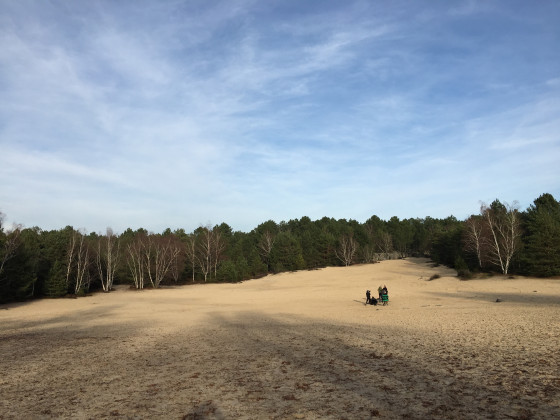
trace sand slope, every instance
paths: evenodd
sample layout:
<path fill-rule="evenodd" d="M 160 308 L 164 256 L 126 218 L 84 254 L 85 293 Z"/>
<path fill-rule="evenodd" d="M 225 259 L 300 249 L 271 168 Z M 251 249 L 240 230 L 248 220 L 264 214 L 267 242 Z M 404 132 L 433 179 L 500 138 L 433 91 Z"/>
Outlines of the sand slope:
<path fill-rule="evenodd" d="M 0 418 L 229 418 L 261 419 L 266 418 L 462 418 L 560 418 L 560 280 L 494 278 L 485 280 L 459 281 L 452 270 L 433 266 L 425 259 L 410 259 L 367 265 L 280 274 L 238 284 L 186 286 L 139 292 L 120 287 L 115 292 L 77 299 L 46 300 L 0 307 Z M 375 293 L 380 283 L 388 285 L 391 301 L 387 307 L 364 305 L 366 288 Z M 429 282 L 435 272 L 443 277 Z"/>

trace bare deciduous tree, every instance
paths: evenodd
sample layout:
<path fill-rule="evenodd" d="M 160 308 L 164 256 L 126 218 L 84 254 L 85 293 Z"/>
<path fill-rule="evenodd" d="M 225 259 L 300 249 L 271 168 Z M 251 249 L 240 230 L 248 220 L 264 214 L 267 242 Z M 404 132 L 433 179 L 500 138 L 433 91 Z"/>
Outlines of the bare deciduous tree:
<path fill-rule="evenodd" d="M 5 232 L 5 240 L 3 245 L 0 251 L 0 278 L 4 270 L 6 263 L 14 256 L 16 251 L 20 244 L 20 234 L 21 236 L 22 225 L 18 225 L 14 224 L 13 227 Z"/>
<path fill-rule="evenodd" d="M 89 253 L 89 247 L 84 233 L 80 232 L 77 232 L 79 236 L 79 243 L 78 248 L 76 254 L 76 277 L 74 283 L 74 293 L 77 294 L 81 291 L 86 292 L 89 290 L 90 277 L 89 276 L 89 266 L 90 262 Z"/>
<path fill-rule="evenodd" d="M 275 236 L 267 229 L 263 234 L 258 244 L 259 252 L 267 265 L 267 271 L 270 271 L 270 256 L 275 240 Z"/>
<path fill-rule="evenodd" d="M 352 235 L 343 235 L 340 240 L 339 248 L 335 252 L 336 256 L 347 266 L 351 265 L 358 247 L 358 244 Z"/>
<path fill-rule="evenodd" d="M 150 250 L 146 255 L 147 270 L 148 276 L 153 287 L 158 288 L 170 269 L 181 249 L 168 238 L 152 235 L 148 238 L 148 247 Z"/>
<path fill-rule="evenodd" d="M 220 230 L 218 226 L 212 227 L 209 225 L 197 229 L 196 234 L 189 239 L 186 250 L 188 259 L 193 265 L 193 282 L 194 280 L 194 273 L 195 263 L 199 267 L 205 282 L 213 275 L 216 277 L 219 263 L 222 259 L 226 246 Z"/>
<path fill-rule="evenodd" d="M 146 245 L 146 237 L 142 234 L 138 234 L 134 241 L 127 246 L 127 263 L 131 272 L 136 289 L 143 289 L 145 284 L 145 255 L 144 253 Z"/>
<path fill-rule="evenodd" d="M 180 257 L 181 253 L 179 252 L 178 252 L 175 257 L 170 269 L 171 273 L 172 276 L 175 283 L 178 283 L 180 272 Z"/>
<path fill-rule="evenodd" d="M 362 258 L 365 263 L 374 263 L 379 261 L 379 257 L 373 244 L 377 244 L 379 241 L 379 230 L 375 228 L 372 224 L 366 223 L 364 227 L 368 240 L 367 244 L 361 248 L 361 252 Z"/>
<path fill-rule="evenodd" d="M 209 226 L 205 226 L 207 227 L 202 228 L 200 236 L 198 243 L 197 252 L 197 260 L 202 273 L 204 277 L 204 281 L 206 282 L 209 274 L 211 273 L 213 266 L 212 258 L 213 254 L 213 244 L 214 244 L 212 231 Z"/>
<path fill-rule="evenodd" d="M 465 229 L 464 244 L 465 250 L 472 253 L 476 255 L 479 267 L 482 268 L 483 264 L 483 249 L 486 242 L 485 238 L 483 234 L 483 224 L 484 220 L 479 217 L 472 216 L 467 219 Z"/>
<path fill-rule="evenodd" d="M 67 256 L 66 283 L 66 289 L 68 290 L 70 282 L 70 278 L 74 261 L 74 253 L 79 234 L 79 232 L 72 230 L 72 235 L 71 233 L 70 241 L 67 252 Z"/>
<path fill-rule="evenodd" d="M 381 231 L 383 232 L 380 232 L 378 240 L 377 245 L 382 253 L 384 253 L 386 257 L 393 251 L 393 246 L 391 234 L 385 231 Z"/>
<path fill-rule="evenodd" d="M 217 226 L 212 230 L 213 254 L 214 278 L 218 277 L 217 276 L 217 269 L 218 265 L 222 259 L 224 252 L 226 248 L 226 244 L 222 237 L 222 235 Z"/>
<path fill-rule="evenodd" d="M 496 201 L 489 207 L 484 204 L 481 205 L 481 214 L 485 220 L 486 226 L 490 233 L 488 242 L 489 256 L 490 262 L 499 267 L 503 274 L 508 274 L 509 267 L 513 257 L 519 246 L 519 242 L 521 234 L 520 229 L 520 219 L 516 204 L 510 205 L 506 203 L 503 204 Z"/>
<path fill-rule="evenodd" d="M 106 232 L 106 236 L 99 238 L 96 259 L 98 271 L 103 291 L 108 292 L 112 290 L 114 278 L 120 255 L 120 244 L 118 239 L 114 234 L 111 228 L 107 228 Z"/>
<path fill-rule="evenodd" d="M 368 244 L 362 247 L 361 248 L 361 254 L 362 258 L 365 263 L 373 263 L 378 262 L 378 256 L 376 252 L 374 247 Z"/>
<path fill-rule="evenodd" d="M 197 250 L 198 246 L 197 245 L 197 238 L 193 233 L 187 237 L 187 242 L 185 246 L 185 253 L 189 262 L 190 262 L 192 270 L 192 282 L 196 281 L 195 280 L 195 272 L 198 259 Z"/>

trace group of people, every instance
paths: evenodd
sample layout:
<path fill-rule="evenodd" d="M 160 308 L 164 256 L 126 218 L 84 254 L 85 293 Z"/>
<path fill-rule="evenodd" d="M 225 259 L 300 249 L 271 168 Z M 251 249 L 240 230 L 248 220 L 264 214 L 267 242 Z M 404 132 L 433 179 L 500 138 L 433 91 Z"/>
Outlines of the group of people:
<path fill-rule="evenodd" d="M 366 305 L 369 304 L 374 305 L 374 306 L 378 304 L 378 301 L 382 301 L 385 305 L 388 301 L 388 290 L 386 286 L 386 285 L 382 286 L 379 286 L 378 291 L 378 299 L 372 296 L 370 290 L 366 290 Z"/>

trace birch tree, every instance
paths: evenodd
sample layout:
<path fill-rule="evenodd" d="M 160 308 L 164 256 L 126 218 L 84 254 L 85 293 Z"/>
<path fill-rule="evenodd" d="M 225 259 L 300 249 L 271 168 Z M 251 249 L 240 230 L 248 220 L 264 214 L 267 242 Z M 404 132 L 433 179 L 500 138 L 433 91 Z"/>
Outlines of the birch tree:
<path fill-rule="evenodd" d="M 185 252 L 187 259 L 191 265 L 192 273 L 192 282 L 195 283 L 195 272 L 198 259 L 197 250 L 198 247 L 197 242 L 197 238 L 195 234 L 190 234 L 187 238 L 185 246 Z"/>
<path fill-rule="evenodd" d="M 74 293 L 77 294 L 86 292 L 89 290 L 90 282 L 89 268 L 90 264 L 90 250 L 84 233 L 77 231 L 75 235 L 71 235 L 76 239 L 72 239 L 72 242 L 77 242 L 75 257 Z"/>
<path fill-rule="evenodd" d="M 212 230 L 207 226 L 200 229 L 200 235 L 198 243 L 197 252 L 197 260 L 202 273 L 204 277 L 204 281 L 207 282 L 208 276 L 211 272 L 213 267 L 213 246 L 214 242 L 213 239 Z"/>
<path fill-rule="evenodd" d="M 503 204 L 496 200 L 488 207 L 483 203 L 481 206 L 481 214 L 484 218 L 489 238 L 488 254 L 490 262 L 500 268 L 503 274 L 507 274 L 513 257 L 519 246 L 519 242 L 521 234 L 520 227 L 520 218 L 515 202 L 513 205 Z"/>
<path fill-rule="evenodd" d="M 70 278 L 74 261 L 74 254 L 76 246 L 77 238 L 79 233 L 72 228 L 72 232 L 70 236 L 70 240 L 67 252 L 66 263 L 67 263 L 66 272 L 66 289 L 68 290 L 70 282 Z"/>
<path fill-rule="evenodd" d="M 146 269 L 145 257 L 146 237 L 142 234 L 138 234 L 132 243 L 127 245 L 127 261 L 136 289 L 140 290 L 144 288 L 145 282 L 145 267 Z"/>
<path fill-rule="evenodd" d="M 275 237 L 269 230 L 265 230 L 260 239 L 258 244 L 259 252 L 265 262 L 267 266 L 267 272 L 270 271 L 270 255 L 274 245 Z"/>
<path fill-rule="evenodd" d="M 335 252 L 336 256 L 347 266 L 351 265 L 353 261 L 356 252 L 358 248 L 358 244 L 351 234 L 347 235 L 343 235 L 340 240 L 339 248 Z"/>
<path fill-rule="evenodd" d="M 111 228 L 107 228 L 106 235 L 99 238 L 98 243 L 96 258 L 97 267 L 103 291 L 108 292 L 112 290 L 114 278 L 120 255 L 120 246 L 118 238 L 114 234 Z"/>
<path fill-rule="evenodd" d="M 486 243 L 486 239 L 483 234 L 484 232 L 484 219 L 474 216 L 470 216 L 465 223 L 464 244 L 464 248 L 466 251 L 476 255 L 479 267 L 482 268 L 483 264 L 483 258 L 484 246 Z"/>
<path fill-rule="evenodd" d="M 223 238 L 221 233 L 216 225 L 211 232 L 211 238 L 213 243 L 212 246 L 213 260 L 214 276 L 215 280 L 217 276 L 217 268 L 223 256 L 223 254 L 226 248 L 226 244 Z"/>
<path fill-rule="evenodd" d="M 180 262 L 179 264 L 180 256 L 180 250 L 178 247 L 179 252 L 177 252 L 170 269 L 171 273 L 171 275 L 175 283 L 178 283 L 180 272 Z"/>
<path fill-rule="evenodd" d="M 158 288 L 170 270 L 173 263 L 180 252 L 180 248 L 170 238 L 152 234 L 148 236 L 146 245 L 144 248 L 144 262 L 147 275 L 153 288 Z"/>

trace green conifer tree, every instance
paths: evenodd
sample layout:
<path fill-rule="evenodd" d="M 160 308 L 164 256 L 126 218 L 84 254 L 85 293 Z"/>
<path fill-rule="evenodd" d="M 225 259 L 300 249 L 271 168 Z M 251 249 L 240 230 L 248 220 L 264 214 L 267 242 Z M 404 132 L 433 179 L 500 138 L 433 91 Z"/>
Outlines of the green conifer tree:
<path fill-rule="evenodd" d="M 44 294 L 49 297 L 59 297 L 64 296 L 67 292 L 67 287 L 65 277 L 65 267 L 63 263 L 59 260 L 55 260 L 49 271 L 47 279 L 44 286 Z"/>
<path fill-rule="evenodd" d="M 525 245 L 524 256 L 524 260 L 527 270 L 527 274 L 546 277 L 560 275 L 560 203 L 550 194 L 544 194 L 535 200 L 533 205 L 527 210 L 525 228 L 526 230 L 524 239 Z"/>

